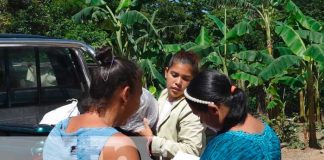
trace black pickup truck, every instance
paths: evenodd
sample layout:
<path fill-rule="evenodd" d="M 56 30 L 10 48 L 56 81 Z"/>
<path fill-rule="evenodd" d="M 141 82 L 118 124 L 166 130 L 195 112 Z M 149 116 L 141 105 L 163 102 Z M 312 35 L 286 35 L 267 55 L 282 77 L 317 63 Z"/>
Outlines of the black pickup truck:
<path fill-rule="evenodd" d="M 89 70 L 83 57 L 86 54 L 94 61 L 95 52 L 92 47 L 82 42 L 70 40 L 52 38 L 41 36 L 9 34 L 0 34 L 0 151 L 1 159 L 37 159 L 41 158 L 43 140 L 44 140 L 52 128 L 52 126 L 38 124 L 46 112 L 58 107 L 67 104 L 67 100 L 73 98 L 78 98 L 88 91 L 90 83 Z"/>

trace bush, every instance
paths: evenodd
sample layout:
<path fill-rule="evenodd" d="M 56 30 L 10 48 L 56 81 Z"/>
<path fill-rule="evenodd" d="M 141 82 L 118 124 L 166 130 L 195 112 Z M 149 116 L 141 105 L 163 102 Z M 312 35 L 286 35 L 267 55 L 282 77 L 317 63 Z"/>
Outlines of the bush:
<path fill-rule="evenodd" d="M 305 144 L 300 140 L 298 136 L 299 128 L 298 123 L 297 125 L 296 120 L 298 120 L 298 116 L 296 115 L 295 115 L 291 118 L 289 118 L 284 115 L 279 115 L 278 117 L 274 119 L 268 120 L 267 121 L 272 128 L 274 129 L 278 136 L 283 146 L 287 145 L 288 148 L 305 148 Z"/>

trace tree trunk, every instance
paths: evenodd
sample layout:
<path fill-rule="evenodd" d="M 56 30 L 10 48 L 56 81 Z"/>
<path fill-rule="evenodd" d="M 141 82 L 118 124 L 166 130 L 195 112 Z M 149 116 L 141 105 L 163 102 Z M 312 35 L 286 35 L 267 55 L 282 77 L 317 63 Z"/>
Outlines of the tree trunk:
<path fill-rule="evenodd" d="M 266 107 L 266 94 L 263 88 L 263 86 L 258 86 L 260 87 L 257 87 L 257 112 L 262 115 L 266 115 L 267 114 Z"/>
<path fill-rule="evenodd" d="M 299 108 L 300 106 L 299 112 L 299 116 L 300 120 L 302 123 L 306 122 L 305 109 L 305 101 L 304 92 L 305 91 L 301 90 L 299 92 Z"/>
<path fill-rule="evenodd" d="M 306 88 L 307 89 L 306 96 L 307 97 L 306 102 L 309 109 L 308 115 L 309 123 L 309 147 L 312 148 L 318 148 L 319 146 L 317 142 L 316 133 L 316 127 L 315 123 L 316 119 L 315 114 L 315 89 L 314 82 L 313 70 L 313 66 L 312 62 L 308 62 L 310 63 L 307 66 L 307 70 L 308 74 Z"/>
<path fill-rule="evenodd" d="M 315 98 L 316 114 L 316 118 L 317 122 L 322 122 L 321 113 L 320 101 L 319 88 L 319 83 L 318 78 L 319 80 L 319 74 L 317 72 L 316 66 L 314 69 L 315 70 L 314 72 L 315 80 L 314 78 L 315 92 Z"/>
<path fill-rule="evenodd" d="M 225 25 L 223 33 L 224 33 L 224 37 L 225 41 L 224 46 L 224 55 L 223 66 L 223 70 L 224 74 L 228 76 L 227 64 L 226 60 L 227 54 L 227 11 L 225 6 L 224 8 L 224 25 Z"/>
<path fill-rule="evenodd" d="M 271 55 L 272 57 L 273 48 L 271 36 L 270 21 L 270 20 L 267 14 L 265 15 L 266 19 L 265 24 L 266 29 L 267 43 L 267 48 L 269 55 Z"/>

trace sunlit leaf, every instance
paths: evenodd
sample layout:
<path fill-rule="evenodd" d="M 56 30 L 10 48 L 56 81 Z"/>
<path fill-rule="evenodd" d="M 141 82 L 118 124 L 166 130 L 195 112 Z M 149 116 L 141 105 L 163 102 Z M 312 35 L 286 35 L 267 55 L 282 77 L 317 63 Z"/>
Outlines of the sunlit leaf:
<path fill-rule="evenodd" d="M 306 60 L 309 60 L 309 58 L 305 57 L 303 53 L 306 51 L 306 48 L 304 43 L 298 33 L 289 26 L 285 24 L 280 24 L 282 25 L 277 26 L 275 30 L 278 35 L 283 39 L 285 43 L 293 53 L 302 58 Z"/>
<path fill-rule="evenodd" d="M 147 17 L 140 12 L 135 10 L 131 10 L 133 11 L 129 11 L 125 13 L 120 16 L 120 21 L 125 25 L 130 25 L 130 26 L 135 24 L 138 23 L 140 24 L 144 24 L 148 25 L 155 35 L 158 36 L 157 30 L 155 28 L 151 23 Z"/>
<path fill-rule="evenodd" d="M 286 5 L 285 9 L 287 10 L 285 11 L 292 13 L 292 14 L 297 21 L 305 28 L 314 31 L 320 31 L 322 28 L 322 24 L 319 22 L 310 17 L 304 15 L 300 9 L 290 0 Z"/>
<path fill-rule="evenodd" d="M 163 45 L 163 48 L 164 52 L 175 53 L 181 50 L 181 45 L 179 44 L 167 44 Z"/>
<path fill-rule="evenodd" d="M 231 29 L 230 30 L 227 34 L 225 40 L 225 36 L 221 41 L 223 43 L 224 43 L 226 39 L 227 40 L 234 39 L 242 36 L 246 34 L 251 32 L 252 30 L 252 28 L 248 22 L 244 21 L 241 22 L 237 24 Z"/>
<path fill-rule="evenodd" d="M 237 80 L 242 80 L 247 81 L 249 82 L 249 86 L 257 86 L 263 84 L 263 81 L 261 79 L 254 75 L 242 72 L 237 72 L 239 73 L 235 73 L 229 76 L 232 77 L 230 78 Z"/>
<path fill-rule="evenodd" d="M 265 80 L 268 80 L 273 77 L 280 74 L 284 71 L 288 69 L 290 67 L 294 65 L 298 65 L 300 62 L 300 58 L 294 55 L 283 55 L 285 56 L 280 56 L 280 57 L 276 59 L 265 68 L 259 75 L 261 77 Z"/>
<path fill-rule="evenodd" d="M 319 63 L 323 65 L 324 63 L 324 44 L 314 44 L 310 46 L 309 46 L 305 52 L 304 54 L 307 56 L 311 57 L 313 59 Z"/>
<path fill-rule="evenodd" d="M 119 4 L 116 10 L 116 13 L 125 8 L 127 8 L 132 4 L 132 0 L 120 0 Z"/>
<path fill-rule="evenodd" d="M 103 0 L 86 0 L 86 3 L 89 4 L 93 5 L 98 6 L 106 4 L 107 3 Z"/>
<path fill-rule="evenodd" d="M 195 39 L 195 43 L 199 45 L 210 45 L 212 42 L 210 36 L 209 37 L 208 31 L 205 27 L 201 27 L 200 33 L 199 34 L 197 38 Z"/>
<path fill-rule="evenodd" d="M 165 80 L 163 76 L 157 71 L 155 66 L 152 63 L 150 59 L 141 59 L 139 62 L 139 64 L 143 70 L 144 72 L 145 73 L 153 77 L 151 78 L 154 79 L 158 81 L 161 85 L 165 86 Z"/>
<path fill-rule="evenodd" d="M 223 34 L 224 36 L 224 31 L 227 32 L 228 31 L 226 27 L 222 21 L 215 16 L 213 15 L 208 14 L 207 16 L 211 19 L 212 19 L 219 29 Z"/>
<path fill-rule="evenodd" d="M 312 43 L 317 43 L 319 44 L 324 43 L 324 33 L 314 31 L 304 30 L 296 30 L 296 31 L 300 36 L 302 38 L 307 40 Z"/>

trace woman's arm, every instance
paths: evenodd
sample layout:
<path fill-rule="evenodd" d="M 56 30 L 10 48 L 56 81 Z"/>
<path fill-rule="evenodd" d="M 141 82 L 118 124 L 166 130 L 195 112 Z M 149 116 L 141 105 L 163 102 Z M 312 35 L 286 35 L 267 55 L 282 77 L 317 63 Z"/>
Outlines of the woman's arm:
<path fill-rule="evenodd" d="M 152 138 L 152 142 L 151 147 L 153 155 L 161 155 L 164 157 L 172 157 L 179 151 L 194 155 L 199 156 L 202 150 L 204 143 L 205 136 L 203 127 L 200 122 L 199 118 L 193 114 L 189 106 L 186 106 L 179 115 L 179 118 L 177 134 L 177 141 L 166 139 L 162 137 L 155 136 Z"/>

